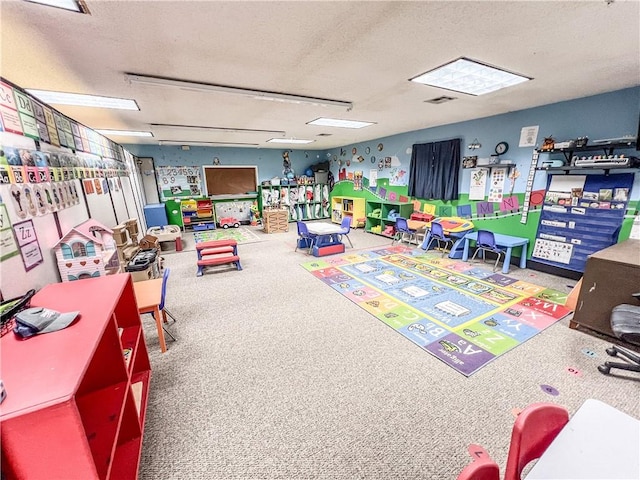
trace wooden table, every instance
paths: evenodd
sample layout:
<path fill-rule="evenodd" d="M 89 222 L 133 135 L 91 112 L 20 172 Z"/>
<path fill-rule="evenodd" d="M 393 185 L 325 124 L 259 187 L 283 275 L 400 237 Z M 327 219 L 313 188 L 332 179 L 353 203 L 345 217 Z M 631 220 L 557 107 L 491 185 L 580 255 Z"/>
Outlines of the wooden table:
<path fill-rule="evenodd" d="M 152 313 L 155 318 L 158 334 L 161 349 L 162 353 L 166 352 L 166 344 L 162 325 L 163 317 L 159 307 L 162 299 L 162 288 L 163 278 L 148 280 L 133 283 L 139 314 Z"/>
<path fill-rule="evenodd" d="M 526 476 L 526 480 L 555 479 L 559 480 L 578 479 L 586 480 L 605 479 L 638 479 L 640 472 L 640 421 L 599 400 L 589 399 L 579 408 Z"/>
<path fill-rule="evenodd" d="M 519 265 L 522 269 L 526 268 L 528 245 L 529 241 L 528 238 L 518 237 L 495 233 L 494 236 L 496 245 L 506 247 L 505 258 L 503 264 L 502 272 L 506 274 L 509 270 L 513 247 L 522 246 L 522 252 Z M 472 232 L 465 235 L 464 240 L 464 249 L 462 259 L 463 261 L 467 261 L 469 257 L 469 247 L 470 241 L 477 241 L 478 232 Z"/>

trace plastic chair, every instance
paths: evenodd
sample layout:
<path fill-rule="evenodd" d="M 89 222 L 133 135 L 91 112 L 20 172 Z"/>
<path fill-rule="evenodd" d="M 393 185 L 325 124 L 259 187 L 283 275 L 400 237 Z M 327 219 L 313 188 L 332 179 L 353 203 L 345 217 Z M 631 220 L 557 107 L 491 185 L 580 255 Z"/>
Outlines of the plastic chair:
<path fill-rule="evenodd" d="M 446 250 L 447 243 L 451 243 L 453 247 L 454 240 L 449 237 L 445 235 L 444 230 L 441 224 L 436 222 L 431 222 L 431 229 L 430 233 L 431 237 L 427 246 L 426 250 L 428 251 L 430 247 L 433 240 L 437 240 L 439 249 L 442 248 L 442 257 L 444 257 Z M 445 243 L 445 248 L 441 247 L 440 241 Z"/>
<path fill-rule="evenodd" d="M 350 231 L 351 225 L 351 217 L 347 216 L 346 216 L 342 219 L 341 226 L 341 230 L 338 234 L 341 242 L 342 242 L 342 236 L 345 236 L 349 242 L 349 243 L 352 249 L 353 247 L 352 243 L 348 235 Z"/>
<path fill-rule="evenodd" d="M 496 245 L 495 238 L 493 232 L 485 230 L 478 230 L 477 235 L 477 240 L 476 242 L 477 246 L 476 250 L 473 255 L 471 261 L 473 262 L 478 252 L 482 251 L 483 261 L 487 260 L 486 259 L 486 252 L 491 252 L 497 254 L 497 258 L 494 266 L 493 271 L 496 271 L 500 258 L 504 253 L 504 251 Z"/>
<path fill-rule="evenodd" d="M 297 227 L 298 237 L 295 252 L 299 248 L 306 248 L 308 245 L 308 253 L 311 253 L 316 237 L 316 235 L 310 233 L 306 224 L 301 221 L 297 221 Z"/>
<path fill-rule="evenodd" d="M 636 345 L 640 345 L 640 305 L 622 304 L 613 308 L 610 319 L 611 327 L 614 335 L 622 340 Z M 640 372 L 640 355 L 618 345 L 613 345 L 605 350 L 609 356 L 616 357 L 621 357 L 627 361 L 621 362 L 617 362 L 605 361 L 605 363 L 597 367 L 600 372 L 604 374 L 609 374 L 612 368 L 636 372 Z M 640 293 L 636 293 L 632 295 L 640 301 Z"/>
<path fill-rule="evenodd" d="M 457 478 L 457 480 L 500 480 L 499 465 L 492 459 L 491 459 L 487 452 L 482 449 L 478 453 L 478 457 L 474 456 L 474 461 L 466 466 L 460 473 Z"/>
<path fill-rule="evenodd" d="M 416 231 L 409 228 L 408 223 L 406 218 L 397 216 L 395 218 L 395 233 L 393 238 L 392 245 L 397 241 L 401 242 L 404 241 L 406 235 L 409 235 L 409 244 L 415 237 Z"/>
<path fill-rule="evenodd" d="M 521 480 L 521 474 L 524 468 L 533 460 L 540 458 L 545 451 L 569 420 L 569 413 L 564 407 L 551 403 L 534 403 L 525 408 L 518 416 L 515 421 L 512 432 L 504 480 Z"/>
<path fill-rule="evenodd" d="M 167 284 L 170 273 L 170 268 L 165 268 L 163 273 L 163 277 L 161 293 L 161 300 L 159 305 L 159 309 L 162 313 L 163 319 L 163 329 L 170 338 L 175 341 L 177 339 L 165 328 L 164 324 L 168 323 L 167 316 L 169 316 L 173 321 L 174 324 L 177 320 L 174 315 L 169 312 L 165 307 L 166 292 Z M 154 312 L 150 312 L 152 316 L 155 320 Z"/>

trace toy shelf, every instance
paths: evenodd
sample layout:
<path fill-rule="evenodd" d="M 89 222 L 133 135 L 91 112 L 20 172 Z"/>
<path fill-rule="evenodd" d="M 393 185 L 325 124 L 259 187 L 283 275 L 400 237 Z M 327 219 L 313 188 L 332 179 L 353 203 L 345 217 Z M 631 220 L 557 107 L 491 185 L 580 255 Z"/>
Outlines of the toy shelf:
<path fill-rule="evenodd" d="M 376 201 L 366 201 L 366 216 L 365 231 L 376 234 L 392 238 L 394 234 L 385 234 L 385 229 L 390 225 L 395 226 L 395 215 L 409 219 L 414 207 L 412 203 L 408 202 Z"/>
<path fill-rule="evenodd" d="M 288 185 L 261 185 L 259 188 L 259 209 L 264 218 L 264 213 L 267 209 L 280 207 L 288 209 L 288 221 L 309 220 L 329 218 L 329 191 L 328 184 L 324 183 L 316 183 L 312 184 Z"/>
<path fill-rule="evenodd" d="M 331 213 L 332 211 L 331 220 L 335 223 L 341 223 L 343 218 L 347 216 L 351 218 L 351 227 L 356 229 L 359 219 L 365 218 L 365 198 L 352 197 L 334 196 L 331 200 Z"/>
<path fill-rule="evenodd" d="M 31 306 L 41 306 L 62 312 L 80 311 L 79 317 L 68 328 L 21 341 L 12 334 L 6 335 L 0 340 L 3 367 L 2 378 L 8 393 L 1 410 L 2 470 L 3 479 L 41 478 L 124 479 L 137 478 L 151 374 L 150 364 L 134 293 L 132 279 L 128 273 L 49 285 L 40 290 L 31 300 Z M 123 354 L 123 349 L 131 349 L 127 361 Z"/>

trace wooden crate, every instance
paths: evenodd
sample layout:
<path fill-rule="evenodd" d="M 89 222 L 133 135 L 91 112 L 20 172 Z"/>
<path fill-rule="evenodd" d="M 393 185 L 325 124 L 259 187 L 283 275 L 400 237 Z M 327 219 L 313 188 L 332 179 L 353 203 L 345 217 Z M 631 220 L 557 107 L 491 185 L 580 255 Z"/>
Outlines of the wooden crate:
<path fill-rule="evenodd" d="M 263 217 L 264 231 L 267 233 L 271 233 L 288 232 L 289 227 L 288 220 L 288 210 L 284 209 L 277 209 L 271 210 L 265 209 L 263 212 Z"/>

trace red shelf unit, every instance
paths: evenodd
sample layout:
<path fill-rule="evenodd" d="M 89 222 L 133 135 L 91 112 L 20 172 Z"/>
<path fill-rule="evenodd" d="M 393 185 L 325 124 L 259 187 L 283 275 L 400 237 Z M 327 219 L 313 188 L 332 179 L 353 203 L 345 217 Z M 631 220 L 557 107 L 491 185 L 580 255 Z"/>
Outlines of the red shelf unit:
<path fill-rule="evenodd" d="M 126 273 L 73 282 L 48 285 L 33 297 L 30 305 L 47 307 L 61 312 L 80 311 L 80 317 L 69 328 L 19 341 L 12 332 L 0 340 L 1 375 L 8 395 L 0 407 L 0 423 L 2 446 L 2 473 L 7 480 L 27 478 L 101 479 L 136 479 L 138 473 L 151 371 L 130 274 Z"/>

